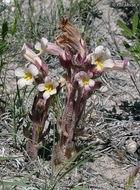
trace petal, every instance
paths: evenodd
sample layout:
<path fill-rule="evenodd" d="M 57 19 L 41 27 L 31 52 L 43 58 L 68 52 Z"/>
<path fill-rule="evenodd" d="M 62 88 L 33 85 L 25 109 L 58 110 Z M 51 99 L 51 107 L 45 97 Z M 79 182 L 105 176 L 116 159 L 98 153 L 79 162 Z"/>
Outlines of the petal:
<path fill-rule="evenodd" d="M 90 85 L 85 85 L 85 91 L 90 91 L 92 89 L 88 86 Z"/>
<path fill-rule="evenodd" d="M 56 89 L 53 89 L 50 93 L 50 95 L 56 94 L 57 93 Z"/>
<path fill-rule="evenodd" d="M 84 85 L 82 80 L 79 80 L 78 82 L 80 87 L 83 87 Z"/>
<path fill-rule="evenodd" d="M 113 60 L 112 59 L 108 59 L 104 61 L 103 64 L 104 66 L 103 67 L 109 68 L 113 68 L 114 64 Z"/>
<path fill-rule="evenodd" d="M 15 71 L 15 75 L 18 77 L 24 77 L 24 73 L 25 75 L 24 69 L 20 68 L 17 68 Z"/>
<path fill-rule="evenodd" d="M 41 43 L 39 42 L 38 41 L 35 45 L 35 49 L 39 51 L 40 49 L 41 51 Z"/>
<path fill-rule="evenodd" d="M 107 47 L 105 51 L 106 52 L 103 52 L 99 58 L 100 61 L 103 62 L 111 57 L 111 54 L 109 49 Z"/>
<path fill-rule="evenodd" d="M 87 73 L 83 72 L 85 71 L 80 71 L 80 73 L 79 74 L 81 78 L 86 77 Z"/>
<path fill-rule="evenodd" d="M 42 38 L 41 41 L 41 46 L 43 50 L 47 47 L 48 41 L 46 38 Z"/>
<path fill-rule="evenodd" d="M 32 56 L 34 57 L 32 58 L 34 58 L 32 62 L 34 64 L 36 64 L 36 62 L 40 65 L 42 65 L 42 61 L 41 60 L 37 54 L 36 54 Z"/>
<path fill-rule="evenodd" d="M 45 78 L 45 83 L 50 83 L 51 82 L 51 78 L 48 76 L 46 77 Z"/>
<path fill-rule="evenodd" d="M 26 84 L 26 80 L 24 78 L 20 78 L 22 79 L 19 79 L 17 83 L 19 87 L 20 88 L 24 87 Z"/>
<path fill-rule="evenodd" d="M 33 76 L 39 75 L 38 74 L 39 72 L 36 66 L 32 64 L 31 65 L 30 64 L 28 68 L 30 72 Z"/>
<path fill-rule="evenodd" d="M 104 47 L 102 46 L 97 46 L 95 49 L 95 55 L 98 57 L 102 56 L 100 55 L 104 53 Z"/>
<path fill-rule="evenodd" d="M 114 63 L 114 67 L 111 69 L 117 70 L 121 70 L 125 69 L 127 65 L 129 62 L 127 64 L 125 60 L 115 60 Z"/>
<path fill-rule="evenodd" d="M 34 78 L 33 78 L 29 80 L 26 80 L 26 85 L 32 85 L 32 84 L 34 80 Z"/>
<path fill-rule="evenodd" d="M 89 86 L 92 87 L 95 85 L 95 81 L 91 79 L 89 81 Z"/>
<path fill-rule="evenodd" d="M 40 65 L 42 65 L 42 61 L 41 60 L 36 53 L 35 53 L 29 48 L 27 44 L 24 43 L 21 53 L 22 56 L 28 60 L 28 61 L 34 63 L 32 64 L 36 64 L 36 62 Z"/>
<path fill-rule="evenodd" d="M 55 43 L 48 42 L 46 50 L 47 53 L 50 54 L 58 56 L 61 56 L 63 59 L 65 56 L 65 51 L 58 46 L 59 45 L 53 44 Z"/>
<path fill-rule="evenodd" d="M 44 91 L 45 89 L 45 84 L 43 83 L 44 84 L 39 84 L 37 88 L 38 88 L 39 91 Z"/>
<path fill-rule="evenodd" d="M 50 97 L 50 93 L 49 93 L 45 91 L 43 94 L 43 97 L 45 100 L 49 98 Z"/>

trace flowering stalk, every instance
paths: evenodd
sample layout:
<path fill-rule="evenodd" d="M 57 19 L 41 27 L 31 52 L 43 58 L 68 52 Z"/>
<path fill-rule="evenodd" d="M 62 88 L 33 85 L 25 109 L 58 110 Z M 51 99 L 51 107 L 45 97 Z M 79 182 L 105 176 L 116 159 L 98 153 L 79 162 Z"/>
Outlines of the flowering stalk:
<path fill-rule="evenodd" d="M 44 101 L 42 98 L 41 92 L 40 94 L 36 95 L 34 99 L 33 107 L 32 108 L 32 114 L 30 115 L 30 119 L 31 119 L 33 123 L 32 132 L 30 133 L 27 128 L 24 127 L 23 130 L 24 134 L 28 139 L 26 143 L 26 149 L 29 156 L 33 159 L 35 159 L 37 155 L 38 150 L 41 146 L 40 142 L 43 142 L 44 138 L 44 136 L 48 134 L 50 129 L 50 126 L 48 126 L 48 130 L 47 128 L 45 132 L 44 130 L 45 122 L 47 118 L 47 115 L 50 102 L 50 99 L 47 100 L 45 104 Z"/>
<path fill-rule="evenodd" d="M 25 53 L 26 55 L 28 50 L 28 56 L 24 56 L 28 61 L 32 60 L 31 61 L 33 64 L 27 64 L 24 69 L 20 68 L 16 68 L 15 75 L 20 78 L 17 83 L 20 89 L 27 85 L 31 85 L 35 82 L 38 86 L 37 85 L 38 90 L 38 94 L 35 96 L 32 108 L 32 111 L 30 115 L 30 119 L 32 120 L 32 129 L 31 133 L 26 127 L 23 127 L 23 130 L 24 136 L 28 138 L 27 142 L 26 143 L 26 148 L 27 152 L 30 157 L 30 158 L 35 159 L 37 155 L 39 149 L 44 140 L 44 137 L 48 134 L 50 129 L 50 124 L 48 127 L 44 132 L 44 129 L 46 120 L 48 115 L 48 111 L 50 104 L 51 99 L 53 95 L 57 93 L 57 90 L 59 90 L 59 83 L 47 76 L 48 74 L 48 69 L 46 65 L 43 60 L 42 60 L 28 47 L 24 44 L 24 48 L 26 49 Z"/>
<path fill-rule="evenodd" d="M 128 59 L 123 60 L 125 61 L 115 60 L 111 59 L 111 55 L 110 51 L 102 46 L 96 47 L 94 51 L 90 54 L 86 47 L 86 42 L 87 41 L 83 40 L 76 27 L 70 22 L 66 16 L 60 19 L 60 24 L 58 28 L 62 31 L 62 35 L 56 35 L 56 44 L 49 42 L 46 38 L 42 38 L 40 42 L 36 42 L 35 49 L 40 52 L 37 54 L 33 52 L 27 44 L 24 44 L 22 52 L 23 57 L 30 61 L 33 65 L 26 66 L 22 75 L 18 73 L 18 71 L 15 72 L 16 76 L 23 78 L 18 81 L 18 84 L 21 88 L 26 85 L 29 85 L 36 81 L 37 85 L 38 93 L 35 97 L 32 109 L 32 113 L 30 117 L 33 123 L 32 133 L 29 132 L 27 128 L 24 127 L 24 134 L 28 139 L 26 146 L 28 155 L 32 158 L 36 158 L 39 145 L 39 143 L 43 141 L 45 135 L 49 132 L 49 127 L 44 133 L 45 122 L 48 116 L 48 111 L 51 99 L 54 94 L 58 94 L 61 88 L 66 84 L 66 93 L 64 109 L 59 118 L 57 118 L 57 129 L 59 137 L 58 141 L 55 148 L 54 163 L 56 166 L 64 162 L 76 154 L 77 150 L 74 141 L 75 137 L 79 134 L 85 133 L 83 129 L 78 129 L 78 125 L 80 120 L 84 113 L 87 101 L 95 90 L 101 88 L 101 82 L 97 80 L 104 72 L 115 69 L 120 70 L 125 69 Z M 46 53 L 54 55 L 58 57 L 61 65 L 66 71 L 63 79 L 58 82 L 51 78 L 48 74 L 48 69 L 43 59 L 39 58 Z"/>
<path fill-rule="evenodd" d="M 66 53 L 64 54 L 68 56 L 64 59 L 60 56 L 60 62 L 63 67 L 67 69 L 66 86 L 66 96 L 64 110 L 62 114 L 61 119 L 58 119 L 57 123 L 57 127 L 59 135 L 59 139 L 56 145 L 55 149 L 55 153 L 54 162 L 56 166 L 61 163 L 62 163 L 72 157 L 78 151 L 74 143 L 75 136 L 79 133 L 78 128 L 78 124 L 81 118 L 86 106 L 87 99 L 91 96 L 93 91 L 101 87 L 101 82 L 93 80 L 103 75 L 101 74 L 107 70 L 118 69 L 124 69 L 125 65 L 124 61 L 115 61 L 110 58 L 111 54 L 107 48 L 105 51 L 103 46 L 98 46 L 92 54 L 88 54 L 86 47 L 86 43 L 81 37 L 81 36 L 76 28 L 73 24 L 69 22 L 68 18 L 66 16 L 60 19 L 60 24 L 58 28 L 62 31 L 62 35 L 56 37 L 57 45 L 64 49 Z"/>

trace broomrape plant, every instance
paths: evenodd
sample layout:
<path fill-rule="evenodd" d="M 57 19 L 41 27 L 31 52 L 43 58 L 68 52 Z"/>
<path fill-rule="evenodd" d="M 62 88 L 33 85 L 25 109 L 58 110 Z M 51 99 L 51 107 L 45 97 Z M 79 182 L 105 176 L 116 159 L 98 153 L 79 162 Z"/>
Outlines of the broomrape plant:
<path fill-rule="evenodd" d="M 92 94 L 92 92 L 101 87 L 101 82 L 97 80 L 105 71 L 116 69 L 121 70 L 125 69 L 126 65 L 129 61 L 127 58 L 122 61 L 120 60 L 115 60 L 111 59 L 111 55 L 110 51 L 102 46 L 97 46 L 91 54 L 87 49 L 86 44 L 86 40 L 82 38 L 76 27 L 68 20 L 67 16 L 62 17 L 64 18 L 60 18 L 60 24 L 58 29 L 62 31 L 61 35 L 55 35 L 56 43 L 47 42 L 49 41 L 45 38 L 41 38 L 41 42 L 36 42 L 35 49 L 39 51 L 38 55 L 32 51 L 29 44 L 24 44 L 22 51 L 22 56 L 30 62 L 31 64 L 26 65 L 24 70 L 18 68 L 15 72 L 16 76 L 22 78 L 17 82 L 20 88 L 26 85 L 30 85 L 36 83 L 38 91 L 38 94 L 35 96 L 32 108 L 32 113 L 30 117 L 33 123 L 32 133 L 29 132 L 27 128 L 23 127 L 24 134 L 28 139 L 26 143 L 26 147 L 28 155 L 32 158 L 36 158 L 39 147 L 45 136 L 49 131 L 50 125 L 46 131 L 44 131 L 45 122 L 48 116 L 48 111 L 50 104 L 51 99 L 60 92 L 61 88 L 66 87 L 65 96 L 65 101 L 64 108 L 61 114 L 57 120 L 57 129 L 59 137 L 58 141 L 55 146 L 54 161 L 55 167 L 59 164 L 63 163 L 72 157 L 77 153 L 77 149 L 75 145 L 74 140 L 75 136 L 83 133 L 85 129 L 78 129 L 77 127 L 80 120 L 85 109 L 86 103 Z M 60 64 L 65 70 L 63 77 L 58 81 L 48 76 L 48 68 L 42 57 L 45 53 L 57 56 Z"/>

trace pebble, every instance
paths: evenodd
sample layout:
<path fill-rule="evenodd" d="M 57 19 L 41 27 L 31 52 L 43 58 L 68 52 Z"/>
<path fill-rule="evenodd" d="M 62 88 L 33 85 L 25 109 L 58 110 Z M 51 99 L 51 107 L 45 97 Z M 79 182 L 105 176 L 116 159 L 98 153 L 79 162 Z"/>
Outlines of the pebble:
<path fill-rule="evenodd" d="M 128 153 L 133 154 L 136 152 L 137 148 L 137 144 L 134 140 L 130 139 L 131 140 L 126 141 L 126 149 Z"/>
<path fill-rule="evenodd" d="M 108 87 L 107 86 L 103 86 L 98 90 L 103 93 L 104 93 L 108 91 Z"/>
<path fill-rule="evenodd" d="M 90 116 L 92 119 L 98 118 L 97 117 L 97 115 L 95 111 L 93 111 Z"/>

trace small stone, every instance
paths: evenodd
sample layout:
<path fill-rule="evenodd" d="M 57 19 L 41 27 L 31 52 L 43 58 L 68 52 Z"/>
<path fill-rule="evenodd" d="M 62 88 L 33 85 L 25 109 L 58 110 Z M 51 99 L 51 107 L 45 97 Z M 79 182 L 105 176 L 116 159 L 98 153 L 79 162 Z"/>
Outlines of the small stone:
<path fill-rule="evenodd" d="M 118 114 L 118 115 L 122 114 L 123 111 L 118 108 L 116 110 L 116 114 Z"/>
<path fill-rule="evenodd" d="M 92 119 L 98 118 L 97 117 L 97 115 L 95 111 L 93 111 L 90 116 Z"/>
<path fill-rule="evenodd" d="M 93 96 L 92 94 L 92 99 L 94 99 L 94 101 L 97 97 L 98 96 L 94 94 Z"/>
<path fill-rule="evenodd" d="M 136 152 L 137 148 L 137 144 L 134 140 L 130 139 L 132 140 L 128 140 L 126 143 L 126 149 L 128 153 L 133 154 Z"/>
<path fill-rule="evenodd" d="M 112 106 L 116 106 L 116 102 L 115 102 L 112 100 L 110 100 L 109 103 L 111 106 L 112 108 Z"/>
<path fill-rule="evenodd" d="M 107 86 L 103 86 L 99 89 L 100 91 L 100 92 L 104 93 L 108 91 L 108 87 Z"/>

